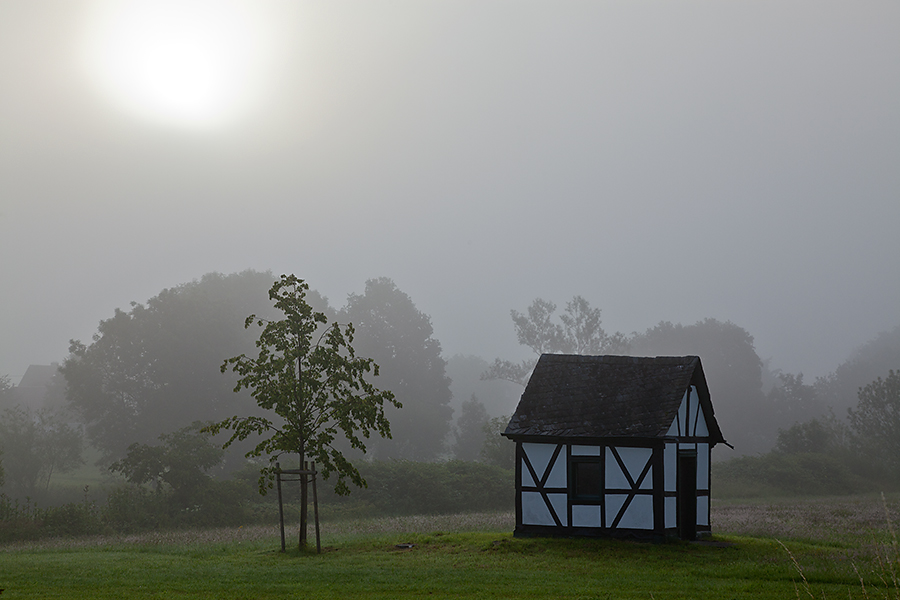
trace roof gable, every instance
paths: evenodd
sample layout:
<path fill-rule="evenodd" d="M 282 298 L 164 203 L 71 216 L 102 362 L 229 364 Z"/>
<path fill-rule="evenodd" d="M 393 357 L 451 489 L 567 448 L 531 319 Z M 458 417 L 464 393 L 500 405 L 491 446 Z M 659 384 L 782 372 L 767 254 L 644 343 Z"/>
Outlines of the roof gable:
<path fill-rule="evenodd" d="M 591 356 L 544 354 L 539 360 L 504 435 L 509 437 L 524 436 L 548 436 L 598 438 L 611 437 L 635 437 L 656 438 L 666 436 L 690 386 L 695 386 L 713 445 L 724 440 L 714 418 L 708 391 L 699 356 L 669 357 Z"/>
<path fill-rule="evenodd" d="M 19 388 L 34 387 L 38 387 L 43 388 L 47 386 L 51 383 L 54 376 L 59 369 L 59 365 L 56 363 L 49 365 L 29 365 L 18 386 Z"/>

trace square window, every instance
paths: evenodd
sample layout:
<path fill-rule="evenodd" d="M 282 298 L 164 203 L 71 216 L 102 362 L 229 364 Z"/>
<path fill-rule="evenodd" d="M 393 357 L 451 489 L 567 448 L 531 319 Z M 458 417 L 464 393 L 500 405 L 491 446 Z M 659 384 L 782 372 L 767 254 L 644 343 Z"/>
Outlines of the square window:
<path fill-rule="evenodd" d="M 573 461 L 573 490 L 575 498 L 599 498 L 602 490 L 601 466 L 599 461 Z"/>

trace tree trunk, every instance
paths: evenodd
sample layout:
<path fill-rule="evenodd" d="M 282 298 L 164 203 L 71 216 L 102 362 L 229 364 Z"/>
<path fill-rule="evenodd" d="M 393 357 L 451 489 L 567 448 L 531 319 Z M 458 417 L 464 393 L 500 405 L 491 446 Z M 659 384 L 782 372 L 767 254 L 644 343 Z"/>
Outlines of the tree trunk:
<path fill-rule="evenodd" d="M 298 546 L 301 551 L 306 549 L 307 545 L 307 534 L 308 512 L 307 507 L 308 499 L 307 476 L 305 473 L 301 475 L 301 497 L 300 528 Z M 297 372 L 298 376 L 297 380 L 299 393 L 299 404 L 301 420 L 300 453 L 300 468 L 303 472 L 307 470 L 305 458 L 305 436 L 302 432 L 304 415 L 303 412 L 303 384 L 302 353 L 298 353 L 297 364 Z"/>
<path fill-rule="evenodd" d="M 301 551 L 307 549 L 308 511 L 308 481 L 306 473 L 301 475 L 301 496 L 300 519 L 299 548 Z M 303 471 L 307 471 L 307 465 L 302 454 L 300 464 Z"/>

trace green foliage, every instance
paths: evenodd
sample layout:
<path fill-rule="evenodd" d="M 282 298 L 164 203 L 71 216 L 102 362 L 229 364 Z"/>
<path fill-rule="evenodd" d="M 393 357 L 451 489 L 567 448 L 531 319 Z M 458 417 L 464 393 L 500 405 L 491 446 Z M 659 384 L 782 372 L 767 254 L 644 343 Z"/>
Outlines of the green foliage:
<path fill-rule="evenodd" d="M 416 307 L 411 298 L 397 287 L 390 278 L 368 279 L 363 294 L 351 294 L 339 317 L 342 321 L 353 323 L 355 330 L 354 346 L 359 354 L 372 358 L 380 367 L 379 387 L 392 392 L 404 409 L 398 410 L 389 405 L 385 407 L 385 414 L 391 425 L 392 437 L 372 440 L 368 451 L 377 459 L 399 458 L 415 460 L 436 460 L 444 454 L 452 416 L 450 382 L 446 374 L 446 363 L 441 354 L 441 345 L 434 335 L 430 318 Z"/>
<path fill-rule="evenodd" d="M 486 434 L 485 427 L 489 419 L 487 411 L 482 403 L 473 395 L 470 400 L 463 403 L 460 416 L 454 429 L 454 435 L 453 454 L 457 460 L 466 461 L 473 461 L 479 458 Z"/>
<path fill-rule="evenodd" d="M 15 402 L 15 386 L 13 386 L 8 375 L 0 375 L 0 408 L 12 406 Z"/>
<path fill-rule="evenodd" d="M 109 494 L 103 520 L 112 530 L 126 532 L 183 527 L 237 524 L 247 518 L 243 503 L 244 495 L 239 482 L 214 480 L 207 472 L 221 463 L 224 451 L 211 442 L 209 433 L 202 429 L 203 423 L 196 422 L 171 434 L 160 435 L 160 445 L 131 444 L 125 457 L 109 466 L 110 471 L 121 473 L 130 484 L 114 490 Z M 148 490 L 145 484 L 151 484 L 155 491 Z"/>
<path fill-rule="evenodd" d="M 779 429 L 778 434 L 778 439 L 775 450 L 783 454 L 820 453 L 831 455 L 845 454 L 848 450 L 846 426 L 837 420 L 834 414 L 818 419 L 813 419 L 804 423 L 796 423 L 787 429 Z"/>
<path fill-rule="evenodd" d="M 510 470 L 515 468 L 515 443 L 501 435 L 505 430 L 510 420 L 511 416 L 502 416 L 489 419 L 484 425 L 485 436 L 480 455 L 481 461 L 487 464 Z"/>
<path fill-rule="evenodd" d="M 766 395 L 767 410 L 772 417 L 783 423 L 793 423 L 808 420 L 826 412 L 823 406 L 821 397 L 814 386 L 803 383 L 803 373 L 795 375 L 788 373 L 776 372 L 776 383 Z"/>
<path fill-rule="evenodd" d="M 574 296 L 557 322 L 553 319 L 557 306 L 552 302 L 538 298 L 533 301 L 526 314 L 511 309 L 511 314 L 519 344 L 529 347 L 538 356 L 545 353 L 585 354 L 589 355 L 623 353 L 629 349 L 629 340 L 621 333 L 607 334 L 601 325 L 601 309 L 593 308 L 582 296 Z M 483 379 L 497 379 L 509 381 L 525 386 L 537 360 L 537 357 L 516 363 L 498 358 L 483 375 Z"/>
<path fill-rule="evenodd" d="M 351 531 L 337 535 L 325 530 L 326 552 L 319 556 L 295 552 L 281 554 L 268 551 L 275 542 L 275 535 L 241 530 L 110 540 L 96 547 L 72 549 L 65 544 L 0 552 L 0 570 L 7 593 L 26 598 L 159 598 L 162 594 L 184 598 L 423 598 L 556 598 L 568 600 L 603 598 L 680 598 L 705 599 L 738 598 L 780 599 L 797 597 L 824 598 L 895 598 L 898 587 L 894 575 L 900 566 L 896 547 L 873 543 L 871 531 L 848 525 L 841 544 L 823 543 L 816 539 L 789 541 L 782 545 L 770 538 L 726 536 L 727 547 L 696 544 L 637 544 L 623 540 L 515 538 L 506 528 L 471 525 L 464 519 L 392 519 L 385 530 L 385 520 L 359 522 Z"/>
<path fill-rule="evenodd" d="M 53 473 L 67 472 L 82 464 L 82 437 L 80 431 L 69 425 L 61 413 L 45 410 L 34 411 L 17 406 L 0 410 L 0 450 L 3 454 L 4 464 L 3 468 L 5 484 L 11 493 L 20 497 L 34 497 L 46 491 Z"/>
<path fill-rule="evenodd" d="M 817 452 L 809 452 L 790 454 L 772 452 L 759 456 L 744 456 L 720 463 L 714 463 L 712 477 L 716 497 L 750 497 L 780 495 L 814 496 L 850 494 L 876 490 L 876 484 L 858 473 L 852 462 L 841 457 Z"/>
<path fill-rule="evenodd" d="M 209 434 L 201 430 L 204 424 L 197 422 L 170 434 L 160 436 L 161 445 L 153 446 L 142 444 L 132 444 L 128 449 L 126 457 L 108 467 L 110 471 L 121 473 L 128 482 L 138 485 L 152 483 L 160 492 L 164 483 L 172 493 L 174 503 L 182 507 L 199 506 L 212 480 L 207 471 L 220 463 L 223 457 L 223 450 L 211 442 Z"/>
<path fill-rule="evenodd" d="M 883 381 L 880 377 L 859 390 L 857 407 L 848 411 L 850 424 L 856 435 L 860 449 L 882 463 L 896 475 L 900 475 L 900 371 L 890 370 L 888 375 Z"/>
<path fill-rule="evenodd" d="M 37 539 L 43 535 L 41 518 L 42 512 L 28 499 L 21 503 L 18 499 L 12 499 L 8 495 L 0 493 L 0 543 L 22 540 Z"/>
<path fill-rule="evenodd" d="M 359 486 L 365 486 L 365 480 L 334 444 L 340 435 L 355 449 L 365 451 L 365 441 L 372 433 L 390 437 L 390 425 L 384 414 L 385 403 L 400 407 L 391 392 L 377 390 L 366 377 L 370 374 L 378 376 L 378 367 L 372 359 L 357 356 L 353 346 L 354 329 L 352 325 L 327 324 L 327 315 L 315 310 L 305 300 L 309 285 L 292 275 L 284 275 L 270 287 L 269 298 L 285 318 L 278 320 L 268 320 L 251 315 L 244 321 L 247 329 L 254 323 L 263 328 L 256 343 L 259 351 L 255 359 L 242 354 L 228 359 L 221 366 L 222 373 L 230 369 L 239 375 L 235 391 L 247 389 L 261 408 L 275 413 L 276 418 L 260 416 L 231 417 L 208 427 L 207 431 L 215 433 L 228 429 L 233 432 L 226 445 L 258 435 L 264 437 L 247 456 L 268 456 L 271 464 L 261 471 L 260 492 L 265 493 L 266 477 L 270 488 L 275 461 L 285 453 L 299 454 L 301 464 L 308 459 L 315 461 L 325 478 L 336 473 L 335 491 L 339 494 L 349 494 L 346 478 Z"/>
<path fill-rule="evenodd" d="M 134 533 L 144 531 L 160 531 L 172 527 L 172 506 L 165 494 L 152 492 L 145 487 L 133 485 L 119 487 L 111 491 L 107 498 L 107 503 L 104 513 L 104 521 L 113 531 L 123 533 Z"/>
<path fill-rule="evenodd" d="M 161 291 L 144 305 L 133 302 L 129 311 L 116 310 L 112 318 L 101 321 L 91 344 L 72 340 L 70 352 L 61 369 L 67 385 L 68 403 L 84 423 L 93 445 L 103 452 L 106 463 L 121 458 L 131 443 L 153 444 L 159 435 L 176 430 L 198 420 L 218 420 L 234 414 L 253 411 L 253 401 L 245 394 L 230 393 L 235 382 L 218 371 L 223 357 L 253 349 L 253 337 L 239 325 L 248 313 L 266 311 L 265 303 L 260 301 L 271 282 L 271 274 L 248 271 L 230 275 L 210 273 L 195 281 Z"/>
<path fill-rule="evenodd" d="M 900 324 L 891 330 L 879 333 L 876 337 L 864 344 L 856 350 L 828 376 L 817 380 L 815 386 L 823 404 L 832 408 L 839 414 L 857 403 L 859 389 L 881 377 L 885 377 L 891 369 L 896 369 L 900 364 Z"/>
<path fill-rule="evenodd" d="M 68 503 L 58 507 L 51 507 L 43 511 L 42 524 L 42 535 L 49 537 L 71 537 L 93 535 L 105 533 L 109 530 L 103 525 L 101 512 L 95 503 L 86 499 L 80 503 Z"/>
<path fill-rule="evenodd" d="M 123 534 L 201 527 L 217 527 L 246 524 L 251 520 L 251 514 L 241 502 L 243 494 L 235 482 L 212 481 L 203 486 L 203 493 L 194 498 L 199 504 L 188 506 L 180 505 L 169 491 L 154 492 L 142 486 L 126 485 L 111 490 L 102 504 L 88 498 L 86 487 L 84 501 L 40 508 L 30 500 L 20 502 L 0 493 L 0 543 L 54 537 L 70 537 L 116 533 Z M 273 517 L 268 519 L 268 525 L 276 521 Z"/>
<path fill-rule="evenodd" d="M 877 379 L 859 391 L 859 405 L 854 409 L 849 409 L 849 427 L 832 414 L 779 430 L 776 448 L 767 454 L 753 457 L 742 457 L 713 465 L 716 494 L 735 497 L 773 494 L 806 495 L 846 494 L 875 490 L 896 489 L 900 483 L 900 404 L 900 372 L 891 371 L 885 380 Z M 802 386 L 802 379 L 794 381 Z"/>
<path fill-rule="evenodd" d="M 8 376 L 3 374 L 0 378 L 0 408 L 1 408 L 7 405 L 7 399 L 11 398 L 13 387 Z M 0 440 L 0 486 L 3 486 L 4 482 L 4 474 L 2 458 L 3 454 L 2 447 L 2 440 Z"/>
<path fill-rule="evenodd" d="M 398 460 L 394 461 L 376 461 L 364 464 L 360 468 L 368 483 L 368 487 L 355 493 L 352 502 L 334 497 L 323 500 L 326 504 L 357 503 L 368 507 L 368 512 L 373 515 L 388 515 L 447 514 L 501 510 L 512 510 L 514 499 L 514 480 L 512 471 L 472 462 L 454 461 L 439 463 Z"/>

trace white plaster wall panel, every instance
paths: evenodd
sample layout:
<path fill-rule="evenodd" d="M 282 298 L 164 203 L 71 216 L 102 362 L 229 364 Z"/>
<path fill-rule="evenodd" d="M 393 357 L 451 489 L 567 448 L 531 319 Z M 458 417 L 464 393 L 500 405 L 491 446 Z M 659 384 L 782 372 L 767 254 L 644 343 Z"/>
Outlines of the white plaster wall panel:
<path fill-rule="evenodd" d="M 600 505 L 573 505 L 572 510 L 572 525 L 575 527 L 602 527 Z"/>
<path fill-rule="evenodd" d="M 638 489 L 645 490 L 653 490 L 653 470 L 652 465 L 647 473 L 647 474 Z"/>
<path fill-rule="evenodd" d="M 685 437 L 687 429 L 687 407 L 689 396 L 689 391 L 686 391 L 678 411 L 678 435 Z"/>
<path fill-rule="evenodd" d="M 553 519 L 545 502 L 539 493 L 535 492 L 524 492 L 521 494 L 522 510 L 522 521 L 523 525 L 543 525 L 554 526 L 555 522 Z"/>
<path fill-rule="evenodd" d="M 568 526 L 567 508 L 568 506 L 568 498 L 567 494 L 548 494 L 548 497 L 553 508 L 563 526 Z"/>
<path fill-rule="evenodd" d="M 605 489 L 630 489 L 630 485 L 620 467 L 611 449 L 607 447 L 605 459 Z"/>
<path fill-rule="evenodd" d="M 532 465 L 538 478 L 542 478 L 552 456 L 556 448 L 556 444 L 523 443 L 522 448 Z"/>
<path fill-rule="evenodd" d="M 636 482 L 651 456 L 652 456 L 652 449 L 648 448 L 622 447 L 617 447 L 616 450 L 626 467 L 632 479 Z"/>
<path fill-rule="evenodd" d="M 699 401 L 698 402 L 698 411 L 696 427 L 694 436 L 695 435 L 698 437 L 709 437 L 709 432 L 708 427 L 704 416 L 702 410 L 700 410 Z"/>
<path fill-rule="evenodd" d="M 599 456 L 601 452 L 601 446 L 573 445 L 571 449 L 571 454 L 575 456 Z"/>
<path fill-rule="evenodd" d="M 618 513 L 628 496 L 623 494 L 607 494 L 605 498 L 606 507 L 605 508 L 605 513 L 606 521 L 605 526 L 610 529 Z"/>
<path fill-rule="evenodd" d="M 709 524 L 709 496 L 699 496 L 697 499 L 697 525 L 708 526 Z"/>
<path fill-rule="evenodd" d="M 697 490 L 709 490 L 709 459 L 710 457 L 709 444 L 702 443 L 697 445 Z"/>
<path fill-rule="evenodd" d="M 694 436 L 696 431 L 698 418 L 701 412 L 699 404 L 699 398 L 695 391 L 691 387 L 691 391 L 689 403 L 690 416 L 689 421 L 689 427 L 686 433 L 690 436 Z"/>
<path fill-rule="evenodd" d="M 665 445 L 664 454 L 664 465 L 665 491 L 673 492 L 677 491 L 677 444 L 671 443 Z"/>
<path fill-rule="evenodd" d="M 537 485 L 530 473 L 528 468 L 525 463 L 525 459 L 521 459 L 521 485 L 528 487 L 534 487 Z"/>
<path fill-rule="evenodd" d="M 665 528 L 673 528 L 677 526 L 677 497 L 666 497 L 664 505 L 665 513 Z"/>
<path fill-rule="evenodd" d="M 672 437 L 676 437 L 679 435 L 678 428 L 678 423 L 677 419 L 673 419 L 672 423 L 667 431 L 666 436 Z"/>
<path fill-rule="evenodd" d="M 567 487 L 567 471 L 566 456 L 564 451 L 561 451 L 552 466 L 552 469 L 545 483 L 545 487 L 559 487 L 563 488 Z"/>
<path fill-rule="evenodd" d="M 632 500 L 619 523 L 617 528 L 634 529 L 653 529 L 653 498 L 649 495 L 637 495 Z"/>

